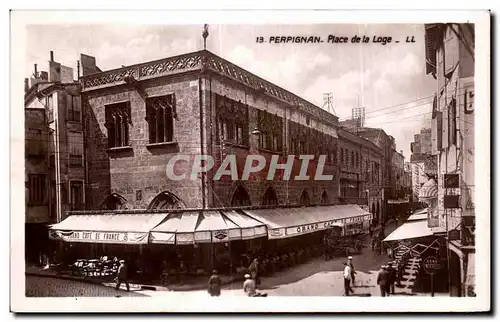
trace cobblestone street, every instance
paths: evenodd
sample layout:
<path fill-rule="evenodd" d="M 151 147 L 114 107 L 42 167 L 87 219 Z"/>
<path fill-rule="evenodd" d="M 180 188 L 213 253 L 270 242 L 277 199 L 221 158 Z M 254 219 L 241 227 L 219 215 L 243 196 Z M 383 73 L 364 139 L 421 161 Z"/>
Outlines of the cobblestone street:
<path fill-rule="evenodd" d="M 115 288 L 81 282 L 50 277 L 26 276 L 26 288 L 25 293 L 27 297 L 110 297 L 145 296 L 142 294 L 131 291 L 133 292 L 128 292 L 120 290 L 116 291 Z"/>

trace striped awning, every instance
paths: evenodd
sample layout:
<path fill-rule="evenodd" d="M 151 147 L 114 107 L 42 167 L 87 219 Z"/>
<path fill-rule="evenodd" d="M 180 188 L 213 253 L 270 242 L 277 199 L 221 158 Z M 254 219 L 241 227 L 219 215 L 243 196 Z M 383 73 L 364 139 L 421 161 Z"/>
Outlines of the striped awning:
<path fill-rule="evenodd" d="M 419 199 L 420 200 L 425 201 L 431 199 L 437 198 L 438 196 L 438 188 L 437 184 L 435 180 L 431 178 L 420 188 Z"/>

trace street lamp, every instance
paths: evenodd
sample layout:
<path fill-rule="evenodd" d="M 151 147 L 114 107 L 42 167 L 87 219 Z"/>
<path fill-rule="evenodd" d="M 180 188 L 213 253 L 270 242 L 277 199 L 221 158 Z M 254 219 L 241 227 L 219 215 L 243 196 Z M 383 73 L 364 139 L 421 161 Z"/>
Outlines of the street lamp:
<path fill-rule="evenodd" d="M 256 127 L 255 127 L 253 131 L 250 133 L 253 135 L 259 136 L 262 132 Z"/>

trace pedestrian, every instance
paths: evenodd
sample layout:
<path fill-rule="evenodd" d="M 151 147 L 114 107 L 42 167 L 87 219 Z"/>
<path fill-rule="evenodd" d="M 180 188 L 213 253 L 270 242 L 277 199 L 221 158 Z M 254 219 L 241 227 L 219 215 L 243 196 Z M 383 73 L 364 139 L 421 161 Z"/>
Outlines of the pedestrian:
<path fill-rule="evenodd" d="M 354 268 L 353 261 L 352 262 L 353 257 L 352 256 L 348 256 L 348 265 L 350 266 L 351 270 L 350 275 L 351 273 L 351 283 L 354 288 L 355 285 L 355 274 L 357 274 L 357 273 Z M 351 292 L 353 292 L 352 289 L 351 287 Z"/>
<path fill-rule="evenodd" d="M 118 268 L 116 280 L 116 285 L 115 289 L 117 290 L 119 289 L 122 282 L 125 283 L 128 292 L 129 290 L 130 292 L 130 287 L 128 281 L 128 275 L 127 266 L 124 260 L 121 260 L 119 261 L 120 265 Z"/>
<path fill-rule="evenodd" d="M 381 296 L 384 297 L 388 296 L 390 294 L 387 294 L 387 286 L 389 278 L 387 269 L 385 265 L 382 265 L 377 277 L 377 284 L 379 285 Z"/>
<path fill-rule="evenodd" d="M 389 281 L 389 285 L 388 290 L 387 292 L 393 295 L 395 294 L 395 285 L 397 277 L 397 273 L 395 268 L 393 267 L 393 263 L 391 262 L 388 263 Z"/>
<path fill-rule="evenodd" d="M 221 292 L 221 285 L 222 283 L 220 278 L 218 275 L 216 270 L 213 270 L 213 274 L 212 275 L 209 279 L 208 284 L 208 293 L 212 296 L 216 296 L 216 297 L 220 296 Z"/>
<path fill-rule="evenodd" d="M 344 267 L 343 273 L 344 281 L 344 296 L 349 296 L 349 292 L 355 293 L 354 292 L 350 286 L 351 278 L 351 269 L 349 265 L 345 262 L 343 263 Z"/>
<path fill-rule="evenodd" d="M 257 286 L 260 285 L 259 268 L 259 262 L 257 258 L 255 258 L 250 265 L 248 269 L 250 273 L 251 277 L 255 282 Z"/>
<path fill-rule="evenodd" d="M 245 294 L 249 297 L 267 297 L 267 293 L 258 293 L 256 290 L 256 284 L 255 280 L 253 280 L 250 274 L 245 274 L 245 281 L 243 284 L 243 290 Z"/>

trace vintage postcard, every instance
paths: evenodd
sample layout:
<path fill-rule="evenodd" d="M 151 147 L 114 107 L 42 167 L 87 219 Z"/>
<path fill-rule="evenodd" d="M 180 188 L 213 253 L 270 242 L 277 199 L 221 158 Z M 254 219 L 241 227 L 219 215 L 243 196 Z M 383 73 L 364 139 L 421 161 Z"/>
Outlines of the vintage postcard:
<path fill-rule="evenodd" d="M 110 11 L 12 11 L 11 86 L 11 145 L 11 309 L 16 312 L 474 312 L 491 310 L 489 164 L 490 110 L 490 17 L 488 11 L 386 11 L 158 11 L 154 12 Z"/>

